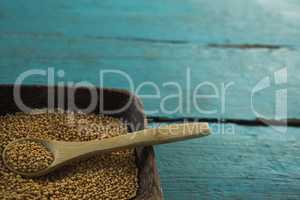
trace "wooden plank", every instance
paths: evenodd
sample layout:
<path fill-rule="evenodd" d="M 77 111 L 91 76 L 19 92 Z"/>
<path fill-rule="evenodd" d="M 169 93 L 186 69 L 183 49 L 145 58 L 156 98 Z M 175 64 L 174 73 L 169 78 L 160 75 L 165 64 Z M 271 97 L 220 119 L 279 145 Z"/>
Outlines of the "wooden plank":
<path fill-rule="evenodd" d="M 105 70 L 121 70 L 130 76 L 134 85 L 133 91 L 137 92 L 137 87 L 146 81 L 151 81 L 158 87 L 160 94 L 158 98 L 143 98 L 148 114 L 157 116 L 180 117 L 217 117 L 251 119 L 257 117 L 251 107 L 251 93 L 258 82 L 269 75 L 272 85 L 254 96 L 254 107 L 256 111 L 268 118 L 274 118 L 276 102 L 275 94 L 277 90 L 288 88 L 288 113 L 286 117 L 295 118 L 300 117 L 300 111 L 294 108 L 299 106 L 298 96 L 300 95 L 299 87 L 300 59 L 300 53 L 298 49 L 292 49 L 284 48 L 275 50 L 263 49 L 238 49 L 218 48 L 189 44 L 160 44 L 137 41 L 127 41 L 76 39 L 72 37 L 48 38 L 43 38 L 28 36 L 5 35 L 0 37 L 0 65 L 0 83 L 13 83 L 22 72 L 31 69 L 46 69 L 53 66 L 57 70 L 63 69 L 66 75 L 62 78 L 56 77 L 56 82 L 63 81 L 88 81 L 99 86 L 100 78 L 99 72 Z M 103 86 L 130 89 L 128 81 L 120 75 L 107 75 Z M 288 82 L 277 86 L 274 81 L 274 73 L 286 67 L 288 72 Z M 166 82 L 176 82 L 180 87 L 182 91 L 181 99 L 175 98 L 162 102 L 163 99 L 173 94 L 179 94 L 178 89 L 174 86 L 165 86 Z M 211 94 L 218 93 L 218 98 L 212 99 L 197 99 L 194 104 L 193 93 L 202 94 Z M 42 83 L 46 84 L 46 77 L 34 76 L 24 82 L 29 84 Z M 139 94 L 156 94 L 156 89 L 149 85 L 140 89 Z M 197 90 L 197 86 L 209 82 L 215 86 L 217 91 L 210 86 L 204 86 Z M 201 110 L 215 111 L 211 113 L 203 112 Z M 183 108 L 179 110 L 175 110 L 179 106 Z M 190 73 L 190 81 L 187 80 Z M 162 109 L 170 111 L 175 112 L 167 112 Z M 221 99 L 225 97 L 225 102 Z"/>
<path fill-rule="evenodd" d="M 246 127 L 229 124 L 225 126 L 219 132 L 217 124 L 211 124 L 214 130 L 212 135 L 207 137 L 178 143 L 156 146 L 156 152 L 163 189 L 166 199 L 178 200 L 187 199 L 276 199 L 300 199 L 299 187 L 300 173 L 299 169 L 300 161 L 298 151 L 300 144 L 300 136 L 297 129 L 293 128 L 289 128 L 286 134 L 282 134 L 275 131 L 271 128 L 259 127 Z"/>
<path fill-rule="evenodd" d="M 243 2 L 236 0 L 229 0 L 216 2 L 203 0 L 188 0 L 184 2 L 180 0 L 152 1 L 129 0 L 121 2 L 105 0 L 101 1 L 90 0 L 86 1 L 75 0 L 71 2 L 57 0 L 41 2 L 36 0 L 32 0 L 17 4 L 13 1 L 7 0 L 2 0 L 0 5 L 0 18 L 1 34 L 14 34 L 18 35 L 27 34 L 35 35 L 41 37 L 58 37 L 62 35 L 69 35 L 92 38 L 97 37 L 127 39 L 132 40 L 139 39 L 170 42 L 215 43 L 250 43 L 299 46 L 300 25 L 299 21 L 300 2 L 289 0 L 285 1 L 277 0 L 258 0 Z"/>
<path fill-rule="evenodd" d="M 132 77 L 135 85 L 139 85 L 144 81 L 152 81 L 160 87 L 161 99 L 144 99 L 146 110 L 152 111 L 160 108 L 160 103 L 162 99 L 177 90 L 173 87 L 163 87 L 162 84 L 169 81 L 176 81 L 184 88 L 186 84 L 186 68 L 190 67 L 192 75 L 191 87 L 195 88 L 198 84 L 208 81 L 216 85 L 220 93 L 223 84 L 229 84 L 234 80 L 234 85 L 229 88 L 227 92 L 226 105 L 222 107 L 220 99 L 211 99 L 199 102 L 193 105 L 191 97 L 187 93 L 192 92 L 192 88 L 183 89 L 184 97 L 182 103 L 183 110 L 172 113 L 163 112 L 161 108 L 156 112 L 147 112 L 157 116 L 180 117 L 225 117 L 251 119 L 257 117 L 253 112 L 250 105 L 250 99 L 251 91 L 257 82 L 267 76 L 272 76 L 275 71 L 284 67 L 288 67 L 289 75 L 288 84 L 282 87 L 288 88 L 288 117 L 299 117 L 300 111 L 292 108 L 299 107 L 298 97 L 299 69 L 300 60 L 299 55 L 299 37 L 300 29 L 299 16 L 300 4 L 294 1 L 260 0 L 241 2 L 237 0 L 229 0 L 216 3 L 203 0 L 196 1 L 190 0 L 184 2 L 177 0 L 157 1 L 144 1 L 130 0 L 125 2 L 105 1 L 46 1 L 42 3 L 32 0 L 17 4 L 12 1 L 4 0 L 0 2 L 0 69 L 1 83 L 12 83 L 21 72 L 31 68 L 42 68 L 53 67 L 66 70 L 66 76 L 63 80 L 77 81 L 86 80 L 98 84 L 98 69 L 113 69 L 122 70 Z M 275 105 L 275 85 L 257 95 L 255 101 L 255 108 L 266 117 L 274 119 Z M 127 84 L 123 82 L 118 77 L 105 82 L 105 86 L 128 88 Z M 171 110 L 177 107 L 178 99 L 169 99 L 166 103 L 166 109 Z M 25 83 L 46 83 L 42 77 L 35 77 Z M 213 114 L 199 113 L 196 108 L 197 104 L 203 110 L 217 110 Z M 201 88 L 200 94 L 211 93 L 210 88 Z M 143 93 L 153 93 L 153 87 L 143 89 Z"/>

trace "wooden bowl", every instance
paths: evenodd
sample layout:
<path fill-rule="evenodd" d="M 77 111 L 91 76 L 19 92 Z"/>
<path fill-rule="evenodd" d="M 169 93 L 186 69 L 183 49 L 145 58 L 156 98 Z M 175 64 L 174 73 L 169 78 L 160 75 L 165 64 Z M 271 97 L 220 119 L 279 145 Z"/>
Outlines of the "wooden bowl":
<path fill-rule="evenodd" d="M 134 95 L 129 92 L 124 90 L 101 88 L 92 88 L 80 87 L 80 88 L 49 86 L 28 86 L 0 85 L 0 115 L 11 114 L 21 111 L 16 102 L 17 96 L 14 96 L 14 90 L 16 86 L 20 91 L 20 98 L 26 106 L 33 109 L 54 108 L 59 108 L 72 111 L 81 111 L 88 107 L 91 101 L 92 93 L 97 94 L 98 98 L 96 103 L 96 107 L 90 113 L 103 114 L 120 118 L 128 124 L 129 131 L 134 131 L 144 129 L 147 122 L 144 114 L 142 102 Z M 136 163 L 139 170 L 138 179 L 139 177 L 139 187 L 137 195 L 133 200 L 158 200 L 163 199 L 160 184 L 158 173 L 155 161 L 154 151 L 152 146 L 146 147 L 136 148 Z"/>

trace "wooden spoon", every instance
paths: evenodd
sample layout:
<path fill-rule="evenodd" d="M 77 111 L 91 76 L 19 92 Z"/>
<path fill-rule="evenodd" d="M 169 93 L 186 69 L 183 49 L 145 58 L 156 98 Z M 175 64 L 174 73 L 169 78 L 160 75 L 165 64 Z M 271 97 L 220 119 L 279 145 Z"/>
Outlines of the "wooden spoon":
<path fill-rule="evenodd" d="M 29 138 L 16 140 L 8 144 L 5 148 L 2 154 L 2 157 L 5 164 L 10 170 L 21 175 L 29 177 L 35 177 L 44 175 L 72 161 L 100 153 L 122 150 L 122 149 L 159 144 L 174 142 L 199 137 L 206 136 L 210 134 L 208 123 L 184 123 L 182 124 L 176 124 L 157 128 L 147 129 L 123 135 L 101 140 L 96 140 L 84 142 L 69 142 L 48 140 L 36 139 L 31 139 Z M 54 155 L 54 161 L 48 167 L 40 171 L 28 173 L 18 171 L 9 166 L 5 155 L 8 147 L 24 140 L 41 143 Z"/>

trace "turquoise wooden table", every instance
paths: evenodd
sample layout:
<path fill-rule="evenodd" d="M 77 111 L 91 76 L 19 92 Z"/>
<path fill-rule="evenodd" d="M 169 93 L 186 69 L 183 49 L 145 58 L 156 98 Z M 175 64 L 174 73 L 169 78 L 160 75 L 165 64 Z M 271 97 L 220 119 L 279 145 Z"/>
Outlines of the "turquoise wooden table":
<path fill-rule="evenodd" d="M 167 123 L 184 120 L 209 120 L 213 131 L 210 137 L 157 147 L 156 152 L 164 195 L 166 200 L 231 199 L 300 199 L 300 186 L 299 130 L 300 104 L 300 67 L 300 2 L 295 0 L 255 0 L 251 1 L 229 0 L 220 1 L 188 0 L 140 1 L 136 0 L 116 1 L 105 0 L 65 1 L 50 0 L 42 1 L 32 0 L 24 1 L 0 0 L 0 83 L 14 83 L 23 72 L 34 69 L 49 73 L 53 70 L 56 78 L 50 84 L 77 83 L 129 89 L 134 91 L 143 99 L 151 126 L 157 126 L 161 122 Z M 261 123 L 256 117 L 261 117 L 273 120 L 284 119 L 295 119 L 296 123 L 274 127 L 272 123 Z M 45 75 L 35 75 L 25 78 L 23 84 L 49 84 Z M 193 99 L 195 95 L 208 95 L 207 98 Z M 100 82 L 101 72 L 105 72 L 105 81 Z M 175 94 L 185 97 L 181 99 L 169 95 Z"/>

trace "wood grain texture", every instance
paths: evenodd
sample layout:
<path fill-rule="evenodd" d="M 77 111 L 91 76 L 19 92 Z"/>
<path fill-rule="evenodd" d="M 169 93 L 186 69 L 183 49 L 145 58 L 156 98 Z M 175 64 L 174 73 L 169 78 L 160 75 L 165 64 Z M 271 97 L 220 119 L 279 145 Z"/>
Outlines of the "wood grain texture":
<path fill-rule="evenodd" d="M 160 176 L 165 196 L 169 199 L 176 200 L 189 199 L 193 200 L 204 199 L 300 199 L 300 194 L 299 189 L 300 171 L 299 167 L 300 163 L 300 158 L 298 153 L 300 136 L 298 128 L 288 128 L 287 133 L 280 133 L 271 128 L 261 127 L 246 127 L 230 124 L 224 125 L 210 124 L 212 131 L 212 135 L 202 139 L 198 139 L 172 144 L 161 145 L 156 148 Z"/>
<path fill-rule="evenodd" d="M 243 2 L 236 0 L 228 0 L 216 3 L 203 0 L 189 0 L 184 3 L 179 0 L 153 1 L 147 1 L 129 0 L 122 2 L 111 1 L 107 0 L 101 1 L 89 0 L 84 2 L 77 0 L 71 2 L 53 1 L 46 1 L 42 3 L 36 0 L 32 0 L 17 4 L 12 1 L 4 0 L 1 3 L 1 30 L 2 34 L 20 34 L 31 35 L 39 37 L 60 37 L 66 35 L 79 37 L 100 38 L 118 38 L 126 40 L 142 39 L 146 41 L 163 41 L 211 43 L 259 43 L 274 44 L 299 45 L 300 24 L 299 23 L 299 13 L 300 7 L 299 2 L 290 0 L 285 1 L 277 0 L 258 0 Z"/>
<path fill-rule="evenodd" d="M 262 79 L 267 76 L 273 79 L 274 72 L 285 67 L 288 69 L 288 83 L 281 86 L 272 85 L 266 90 L 255 96 L 255 108 L 268 118 L 274 118 L 275 104 L 275 91 L 280 88 L 288 88 L 288 104 L 288 117 L 297 119 L 300 115 L 299 110 L 292 107 L 299 107 L 298 95 L 300 55 L 299 46 L 300 25 L 297 14 L 300 9 L 299 3 L 289 0 L 284 2 L 275 0 L 271 3 L 267 0 L 258 0 L 242 3 L 237 0 L 231 0 L 215 3 L 202 0 L 196 1 L 190 0 L 184 3 L 177 0 L 156 2 L 129 0 L 125 2 L 105 1 L 74 1 L 70 2 L 52 1 L 47 1 L 42 4 L 35 0 L 31 0 L 25 3 L 17 3 L 5 0 L 0 2 L 0 23 L 1 27 L 0 38 L 0 83 L 13 83 L 20 74 L 29 69 L 46 69 L 51 66 L 65 71 L 65 78 L 57 77 L 57 81 L 88 81 L 99 85 L 99 70 L 110 69 L 123 71 L 131 77 L 135 88 L 145 80 L 154 82 L 160 88 L 161 99 L 144 99 L 146 112 L 159 116 L 163 115 L 171 117 L 223 117 L 252 119 L 256 117 L 250 106 L 250 97 L 253 87 Z M 198 111 L 188 93 L 192 93 L 196 86 L 206 81 L 215 84 L 220 93 L 223 84 L 235 83 L 227 91 L 225 112 L 222 111 L 220 99 L 201 100 L 196 104 L 203 110 L 218 110 L 212 114 L 206 114 Z M 163 98 L 177 91 L 173 86 L 163 87 L 163 83 L 169 81 L 176 81 L 182 86 L 184 95 L 182 102 L 183 110 L 170 113 L 163 112 L 160 108 L 160 104 Z M 104 83 L 105 87 L 129 88 L 128 82 L 123 77 L 110 75 Z M 46 84 L 45 77 L 35 76 L 25 80 L 26 84 Z M 179 103 L 177 99 L 168 99 L 165 108 L 173 111 Z M 191 69 L 191 88 L 186 89 L 186 68 Z M 151 86 L 142 88 L 141 94 L 152 94 L 156 91 Z M 210 94 L 214 92 L 208 87 L 203 87 L 199 93 L 204 94 Z M 189 104 L 191 109 L 186 110 Z"/>
<path fill-rule="evenodd" d="M 287 106 L 288 118 L 296 118 L 300 117 L 300 111 L 292 108 L 299 107 L 299 71 L 300 60 L 299 51 L 285 49 L 272 51 L 266 50 L 252 50 L 201 48 L 185 45 L 172 46 L 164 45 L 133 44 L 129 42 L 106 42 L 86 43 L 82 42 L 72 50 L 67 48 L 63 42 L 57 45 L 57 49 L 53 48 L 51 41 L 41 44 L 45 41 L 37 42 L 39 47 L 30 47 L 31 42 L 22 46 L 30 48 L 37 48 L 27 56 L 22 53 L 13 53 L 19 48 L 13 46 L 0 48 L 1 53 L 0 66 L 0 83 L 13 83 L 22 72 L 31 69 L 47 70 L 48 67 L 53 67 L 57 70 L 64 70 L 65 74 L 64 78 L 56 77 L 55 83 L 71 81 L 73 82 L 88 81 L 96 85 L 100 85 L 100 71 L 107 70 L 120 70 L 128 75 L 132 80 L 134 92 L 145 81 L 150 81 L 158 86 L 160 94 L 159 98 L 142 98 L 144 102 L 146 113 L 157 116 L 180 117 L 217 117 L 244 119 L 253 119 L 257 117 L 251 108 L 251 93 L 256 84 L 265 77 L 269 76 L 271 80 L 271 86 L 255 95 L 254 100 L 255 109 L 268 118 L 274 118 L 276 100 L 275 93 L 278 89 L 288 88 L 288 104 L 294 106 Z M 104 76 L 103 85 L 107 87 L 130 89 L 130 84 L 124 76 L 110 73 Z M 199 99 L 194 104 L 192 96 L 194 90 L 199 94 L 216 94 L 210 86 L 204 86 L 196 91 L 198 85 L 207 81 L 216 86 L 218 99 Z M 288 71 L 288 83 L 281 85 L 275 85 L 274 80 L 274 72 L 285 67 Z M 170 98 L 163 103 L 164 109 L 172 111 L 169 113 L 164 112 L 161 106 L 162 100 L 170 95 L 180 93 L 175 86 L 163 86 L 167 82 L 175 82 L 179 84 L 183 95 L 181 101 L 177 98 Z M 24 83 L 31 84 L 47 84 L 46 76 L 35 75 L 25 79 Z M 158 94 L 153 86 L 145 86 L 139 91 L 139 95 L 148 94 Z M 188 79 L 188 67 L 191 75 L 191 87 L 187 89 Z M 225 97 L 224 111 L 222 111 L 221 95 Z M 214 111 L 208 114 L 198 110 L 196 106 L 203 110 Z M 5 39 L 1 41 L 12 42 L 16 39 Z M 175 110 L 179 104 L 182 110 Z M 222 89 L 227 85 L 229 85 L 227 90 Z M 23 43 L 21 38 L 16 41 Z M 115 47 L 118 51 L 114 51 Z"/>

